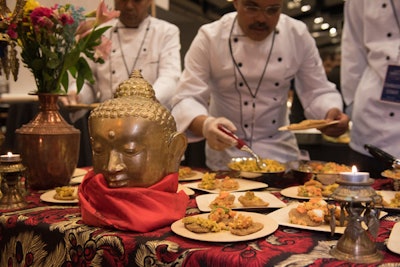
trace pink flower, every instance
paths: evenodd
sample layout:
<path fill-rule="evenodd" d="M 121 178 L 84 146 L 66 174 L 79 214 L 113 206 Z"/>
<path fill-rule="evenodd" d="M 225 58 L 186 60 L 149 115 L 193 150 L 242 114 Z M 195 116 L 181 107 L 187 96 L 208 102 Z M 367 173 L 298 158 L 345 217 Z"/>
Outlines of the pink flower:
<path fill-rule="evenodd" d="M 94 20 L 86 20 L 80 23 L 76 32 L 76 39 L 77 41 L 83 38 L 89 34 L 93 29 L 102 24 L 109 21 L 114 18 L 118 17 L 120 15 L 120 11 L 111 10 L 111 11 L 107 9 L 107 7 L 103 0 L 102 0 L 99 5 L 96 11 L 96 19 Z M 86 17 L 93 17 L 93 13 L 95 12 L 92 12 L 88 14 L 87 13 Z"/>
<path fill-rule="evenodd" d="M 95 25 L 95 21 L 93 20 L 85 20 L 80 23 L 77 29 L 75 34 L 76 38 L 76 41 L 78 41 L 86 36 L 91 32 Z"/>
<path fill-rule="evenodd" d="M 107 7 L 103 0 L 102 0 L 99 5 L 96 11 L 96 26 L 97 26 L 104 23 L 109 21 L 114 18 L 119 17 L 120 13 L 120 11 L 112 10 L 111 11 L 107 9 Z"/>
<path fill-rule="evenodd" d="M 112 44 L 111 40 L 107 38 L 104 36 L 102 36 L 101 40 L 101 44 L 95 47 L 95 52 L 94 56 L 95 60 L 102 59 L 104 60 L 109 58 L 110 53 Z"/>

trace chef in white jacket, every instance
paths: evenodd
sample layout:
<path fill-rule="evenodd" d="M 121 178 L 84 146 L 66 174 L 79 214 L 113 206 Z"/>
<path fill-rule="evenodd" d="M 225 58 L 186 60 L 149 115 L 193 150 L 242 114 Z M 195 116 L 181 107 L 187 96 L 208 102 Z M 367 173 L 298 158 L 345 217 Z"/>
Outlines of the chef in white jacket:
<path fill-rule="evenodd" d="M 102 102 L 113 97 L 115 90 L 122 81 L 127 80 L 134 69 L 140 70 L 143 76 L 153 87 L 155 91 L 157 99 L 167 108 L 171 108 L 171 99 L 174 93 L 181 73 L 180 38 L 179 28 L 169 22 L 152 17 L 148 12 L 153 0 L 114 0 L 115 9 L 121 12 L 119 18 L 109 22 L 111 28 L 103 35 L 112 41 L 111 53 L 109 58 L 102 64 L 91 63 L 91 67 L 95 80 L 95 84 L 85 83 L 76 100 L 72 95 L 69 99 L 72 103 L 75 101 L 82 103 L 88 104 L 96 102 Z M 69 93 L 73 95 L 75 84 L 69 87 Z M 83 114 L 72 115 L 74 121 Z"/>
<path fill-rule="evenodd" d="M 299 151 L 294 134 L 287 131 L 279 131 L 278 128 L 289 123 L 287 104 L 290 81 L 294 78 L 297 91 L 304 107 L 306 117 L 312 119 L 341 120 L 337 125 L 327 127 L 322 130 L 326 135 L 337 136 L 345 132 L 348 127 L 348 117 L 342 111 L 342 99 L 335 86 L 327 80 L 315 42 L 309 33 L 305 24 L 281 13 L 282 0 L 233 0 L 237 12 L 227 14 L 217 21 L 202 26 L 192 43 L 185 57 L 184 70 L 178 85 L 177 93 L 173 100 L 173 112 L 179 131 L 186 131 L 190 143 L 206 138 L 206 165 L 213 170 L 227 169 L 227 164 L 233 156 L 250 156 L 234 147 L 235 140 L 218 130 L 218 124 L 222 124 L 241 138 L 257 153 L 265 158 L 271 158 L 284 162 L 299 159 Z"/>
<path fill-rule="evenodd" d="M 377 147 L 398 158 L 400 157 L 400 46 L 400 0 L 379 1 L 359 0 L 350 0 L 345 2 L 344 25 L 342 40 L 341 78 L 341 88 L 345 102 L 350 108 L 349 113 L 352 123 L 350 148 L 354 151 L 350 157 L 359 164 L 358 169 L 370 172 L 371 177 L 379 177 L 382 170 L 389 167 L 373 157 L 363 148 L 366 143 Z"/>

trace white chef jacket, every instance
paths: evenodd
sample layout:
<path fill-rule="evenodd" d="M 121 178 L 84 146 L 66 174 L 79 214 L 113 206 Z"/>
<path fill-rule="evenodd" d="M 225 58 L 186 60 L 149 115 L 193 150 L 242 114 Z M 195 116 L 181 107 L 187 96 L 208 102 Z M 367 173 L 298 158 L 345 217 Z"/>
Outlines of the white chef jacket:
<path fill-rule="evenodd" d="M 389 64 L 400 65 L 400 30 L 397 25 L 390 1 L 377 0 L 373 1 L 367 0 L 350 0 L 345 2 L 345 20 L 342 38 L 341 83 L 341 88 L 346 105 L 353 105 L 351 114 L 352 126 L 350 147 L 363 154 L 371 156 L 364 148 L 364 144 L 371 144 L 382 149 L 396 157 L 400 157 L 400 103 L 384 102 L 380 100 L 387 69 Z M 397 14 L 400 18 L 400 1 L 394 0 Z"/>
<path fill-rule="evenodd" d="M 192 43 L 185 57 L 185 67 L 178 85 L 177 94 L 174 98 L 172 113 L 176 120 L 179 131 L 186 131 L 190 143 L 199 140 L 187 129 L 194 118 L 200 115 L 223 116 L 232 121 L 239 130 L 235 133 L 250 145 L 255 152 L 266 158 L 270 158 L 285 162 L 299 159 L 299 151 L 294 133 L 278 131 L 278 127 L 289 124 L 287 102 L 291 79 L 296 78 L 295 84 L 307 118 L 318 119 L 324 118 L 328 110 L 333 107 L 342 108 L 342 99 L 334 85 L 328 81 L 314 40 L 309 33 L 304 23 L 282 14 L 277 25 L 275 38 L 272 34 L 262 41 L 254 41 L 245 36 L 236 21 L 236 11 L 225 15 L 219 20 L 202 26 Z M 227 169 L 227 164 L 232 157 L 250 155 L 235 148 L 219 152 L 206 147 L 206 165 L 213 170 Z M 267 63 L 271 46 L 272 50 L 259 90 L 254 99 L 255 107 L 253 109 L 253 98 L 245 84 L 244 79 L 255 92 L 264 68 Z M 236 59 L 237 69 L 233 63 L 232 56 Z M 231 40 L 232 54 L 229 48 L 229 39 Z M 238 72 L 239 67 L 245 79 Z"/>
<path fill-rule="evenodd" d="M 88 104 L 96 102 L 102 102 L 112 98 L 120 83 L 128 79 L 132 72 L 133 68 L 141 70 L 143 78 L 150 83 L 155 91 L 156 97 L 164 106 L 171 109 L 171 100 L 181 73 L 180 39 L 178 27 L 166 21 L 149 16 L 140 24 L 139 28 L 127 28 L 117 19 L 113 20 L 108 24 L 112 26 L 104 35 L 112 41 L 112 45 L 110 57 L 106 60 L 104 64 L 97 64 L 89 61 L 94 76 L 95 82 L 93 85 L 86 83 L 79 94 L 79 102 Z M 74 84 L 71 88 L 76 87 Z"/>

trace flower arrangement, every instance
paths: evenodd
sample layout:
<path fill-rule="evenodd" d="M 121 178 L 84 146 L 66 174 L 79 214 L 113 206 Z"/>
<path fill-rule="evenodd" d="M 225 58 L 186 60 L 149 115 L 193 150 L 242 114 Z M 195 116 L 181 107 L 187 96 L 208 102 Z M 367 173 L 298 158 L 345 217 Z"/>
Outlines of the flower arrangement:
<path fill-rule="evenodd" d="M 56 4 L 52 7 L 44 7 L 34 0 L 27 0 L 18 23 L 9 25 L 8 34 L 21 48 L 21 58 L 23 63 L 33 74 L 37 87 L 37 93 L 52 93 L 65 94 L 68 90 L 70 75 L 77 80 L 78 93 L 85 81 L 94 82 L 93 75 L 87 60 L 89 59 L 97 63 L 104 63 L 111 47 L 111 42 L 102 35 L 109 27 L 101 25 L 110 20 L 119 16 L 119 11 L 108 10 L 103 0 L 99 4 L 95 12 L 84 14 L 84 9 L 76 7 L 70 4 L 62 5 Z"/>

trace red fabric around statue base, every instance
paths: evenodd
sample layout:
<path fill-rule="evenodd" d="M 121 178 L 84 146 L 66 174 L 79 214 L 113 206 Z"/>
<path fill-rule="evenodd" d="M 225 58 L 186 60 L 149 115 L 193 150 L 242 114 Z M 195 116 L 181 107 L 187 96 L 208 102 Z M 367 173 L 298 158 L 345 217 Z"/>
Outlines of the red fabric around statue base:
<path fill-rule="evenodd" d="M 131 187 L 109 188 L 102 174 L 96 174 L 91 170 L 85 177 L 82 183 L 79 187 L 79 196 L 82 218 L 85 223 L 89 225 L 103 227 L 110 227 L 121 230 L 126 230 L 138 232 L 147 232 L 167 226 L 184 217 L 189 199 L 183 191 L 177 192 L 178 184 L 178 173 L 171 174 L 167 176 L 159 182 L 147 188 Z"/>

